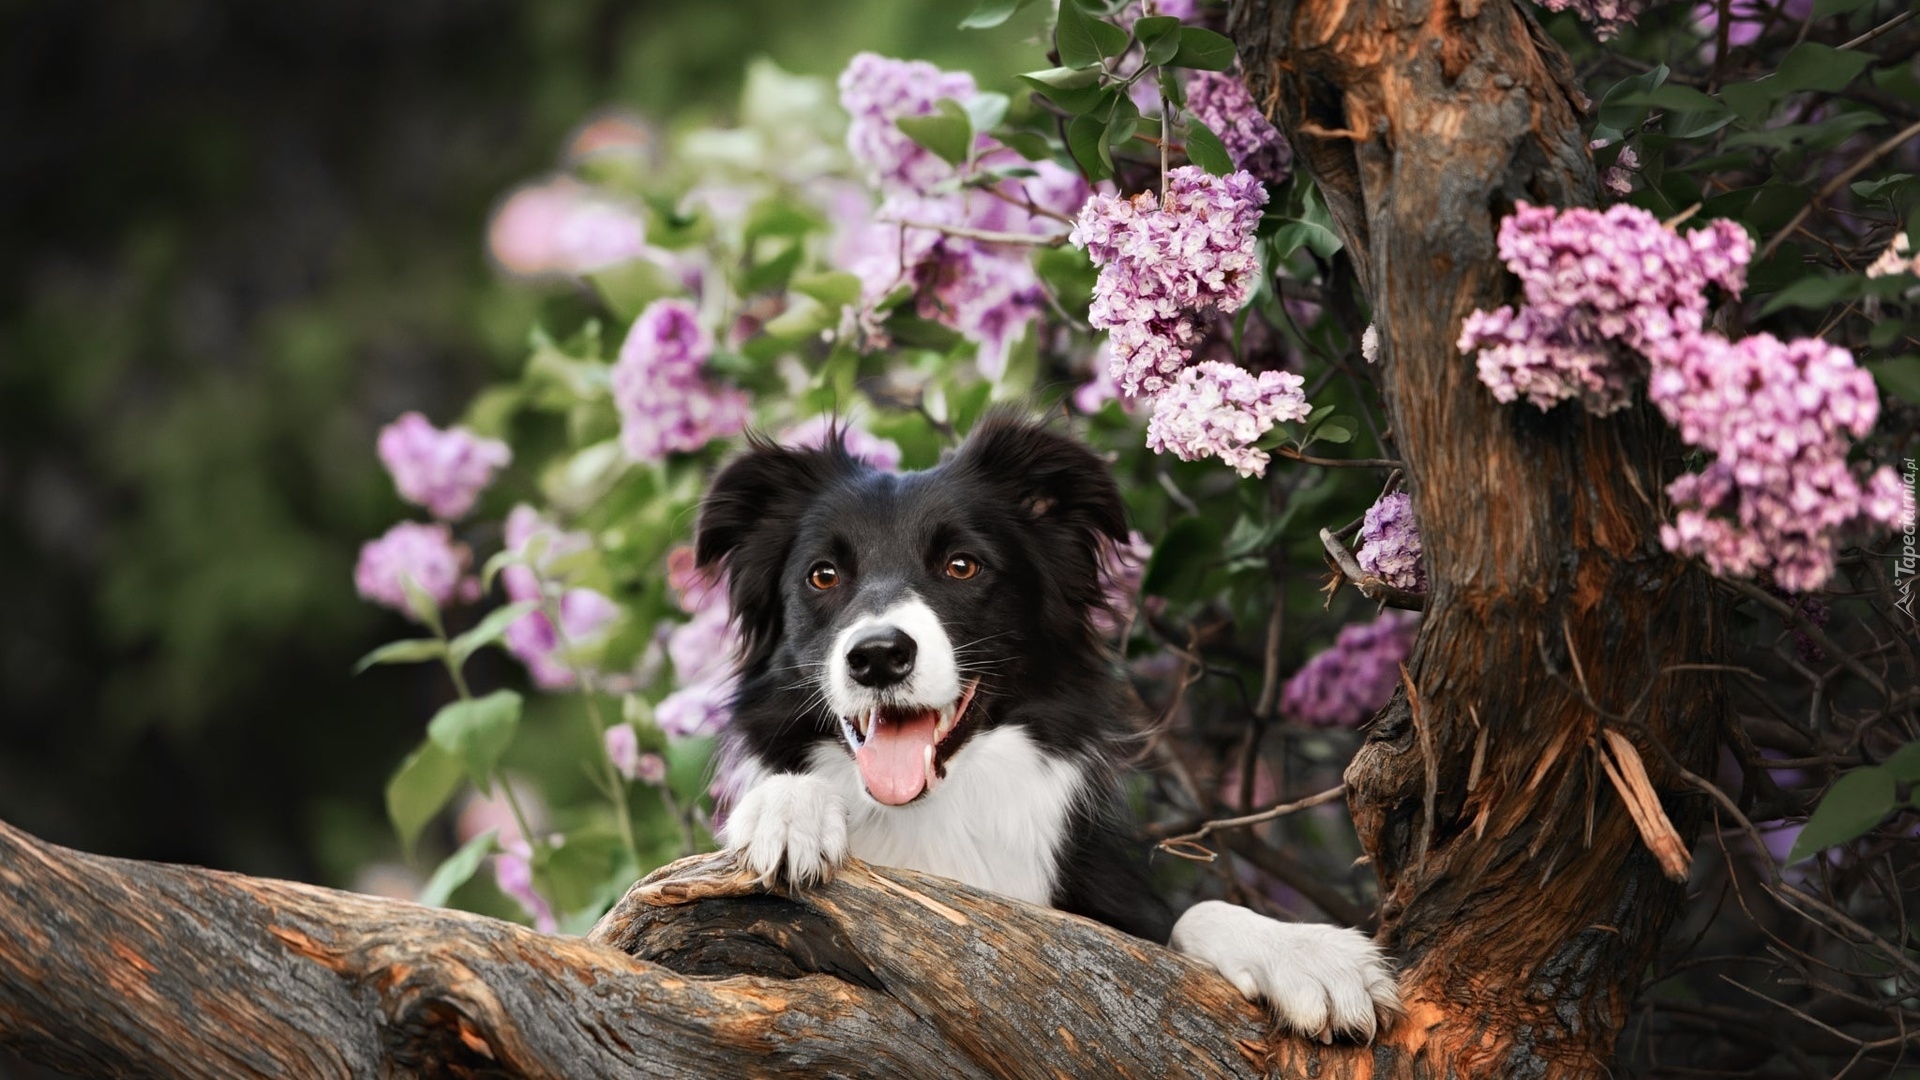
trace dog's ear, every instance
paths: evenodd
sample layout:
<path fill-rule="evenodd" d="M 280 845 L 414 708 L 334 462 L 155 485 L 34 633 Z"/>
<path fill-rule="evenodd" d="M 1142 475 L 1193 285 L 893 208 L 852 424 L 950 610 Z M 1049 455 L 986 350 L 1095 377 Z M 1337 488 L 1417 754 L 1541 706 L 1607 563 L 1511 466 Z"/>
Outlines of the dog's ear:
<path fill-rule="evenodd" d="M 978 422 L 953 461 L 953 467 L 1008 490 L 1022 513 L 1036 523 L 1080 532 L 1089 548 L 1097 547 L 1102 537 L 1122 544 L 1129 538 L 1125 506 L 1108 464 L 1080 441 L 1014 413 L 996 410 Z"/>
<path fill-rule="evenodd" d="M 748 450 L 728 463 L 715 478 L 700 508 L 694 548 L 697 566 L 706 571 L 725 570 L 731 610 L 742 636 L 744 664 L 749 667 L 763 658 L 781 630 L 783 595 L 780 582 L 791 544 L 806 504 L 834 481 L 860 469 L 837 438 L 830 438 L 821 449 L 791 449 L 750 433 Z"/>
<path fill-rule="evenodd" d="M 1000 492 L 1014 510 L 1040 537 L 1035 549 L 1041 570 L 1039 583 L 1054 614 L 1054 635 L 1089 631 L 1088 614 L 1109 606 L 1101 571 L 1102 553 L 1129 540 L 1125 504 L 1107 463 L 1081 442 L 1032 420 L 1002 412 L 989 413 L 974 429 L 949 466 Z"/>

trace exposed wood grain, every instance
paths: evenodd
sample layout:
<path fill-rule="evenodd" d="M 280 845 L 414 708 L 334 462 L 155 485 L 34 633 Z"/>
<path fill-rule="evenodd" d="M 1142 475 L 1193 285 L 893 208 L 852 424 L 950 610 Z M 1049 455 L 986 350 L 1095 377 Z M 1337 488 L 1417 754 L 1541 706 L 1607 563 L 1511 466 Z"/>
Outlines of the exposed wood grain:
<path fill-rule="evenodd" d="M 1570 406 L 1549 413 L 1496 402 L 1456 346 L 1464 315 L 1513 301 L 1511 282 L 1495 253 L 1496 224 L 1516 204 L 1591 205 L 1596 185 L 1578 114 L 1584 100 L 1560 51 L 1514 0 L 1234 0 L 1228 19 L 1255 100 L 1265 102 L 1324 195 L 1373 310 L 1383 352 L 1377 369 L 1422 532 L 1431 580 L 1420 637 L 1407 667 L 1422 710 L 1416 724 L 1402 692 L 1346 773 L 1355 820 L 1383 881 L 1382 940 L 1404 961 L 1403 994 L 1436 1027 L 1401 1059 L 1398 1073 L 1600 1076 L 1636 981 L 1684 898 L 1641 841 L 1641 831 L 1593 757 L 1605 709 L 1664 751 L 1647 754 L 1642 819 L 1672 821 L 1679 835 L 1661 838 L 1670 864 L 1697 827 L 1701 803 L 1670 767 L 1706 768 L 1725 701 L 1715 673 L 1667 669 L 1717 658 L 1714 599 L 1703 575 L 1660 551 L 1654 502 L 1677 458 L 1671 433 L 1644 407 L 1598 421 Z"/>

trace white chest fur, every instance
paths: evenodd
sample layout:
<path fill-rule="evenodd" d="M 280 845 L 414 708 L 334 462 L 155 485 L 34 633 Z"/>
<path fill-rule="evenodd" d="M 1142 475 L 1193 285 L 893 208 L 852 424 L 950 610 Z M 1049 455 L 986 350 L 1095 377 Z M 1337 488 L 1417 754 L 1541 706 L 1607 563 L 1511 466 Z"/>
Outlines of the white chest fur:
<path fill-rule="evenodd" d="M 1051 902 L 1057 862 L 1075 802 L 1080 798 L 1085 779 L 1082 767 L 1045 752 L 1019 727 L 989 729 L 968 741 L 946 765 L 946 776 L 932 792 L 907 806 L 883 806 L 867 796 L 855 764 L 840 746 L 822 743 L 811 752 L 808 773 L 827 782 L 849 807 L 848 842 L 851 854 L 874 864 L 903 867 L 957 879 L 973 886 L 1045 906 Z"/>

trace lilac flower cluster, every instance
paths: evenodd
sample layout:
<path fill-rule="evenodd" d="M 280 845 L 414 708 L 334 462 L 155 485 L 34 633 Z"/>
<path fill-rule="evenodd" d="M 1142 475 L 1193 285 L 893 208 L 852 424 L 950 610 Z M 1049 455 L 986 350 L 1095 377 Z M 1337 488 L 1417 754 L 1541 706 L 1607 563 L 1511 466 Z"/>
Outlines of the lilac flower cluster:
<path fill-rule="evenodd" d="M 1112 636 L 1132 623 L 1138 605 L 1140 590 L 1146 566 L 1152 555 L 1152 546 L 1138 530 L 1132 530 L 1125 545 L 1106 541 L 1100 547 L 1100 574 L 1106 606 L 1093 611 L 1091 622 L 1101 636 Z"/>
<path fill-rule="evenodd" d="M 1270 456 L 1253 444 L 1279 421 L 1304 419 L 1311 412 L 1302 390 L 1303 378 L 1293 373 L 1268 371 L 1256 375 L 1234 365 L 1215 361 L 1206 361 L 1181 371 L 1174 383 L 1154 399 L 1154 411 L 1149 420 L 1146 437 L 1148 447 L 1158 452 L 1171 452 L 1186 462 L 1213 455 L 1236 469 L 1243 476 L 1263 476 Z"/>
<path fill-rule="evenodd" d="M 1361 546 L 1356 553 L 1356 560 L 1362 568 L 1393 587 L 1412 592 L 1426 592 L 1427 582 L 1421 540 L 1414 514 L 1410 495 L 1403 491 L 1385 495 L 1366 511 L 1360 533 Z"/>
<path fill-rule="evenodd" d="M 1084 249 L 1100 269 L 1089 317 L 1093 327 L 1110 331 L 1114 375 L 1129 396 L 1160 394 L 1185 365 L 1199 336 L 1194 313 L 1209 306 L 1231 313 L 1252 295 L 1258 270 L 1254 233 L 1267 197 L 1259 181 L 1245 171 L 1217 178 L 1192 165 L 1170 171 L 1165 206 L 1149 191 L 1127 198 L 1096 194 L 1082 207 L 1069 240 Z"/>
<path fill-rule="evenodd" d="M 536 685 L 549 690 L 573 687 L 580 676 L 568 652 L 599 640 L 619 617 L 619 608 L 611 599 L 593 589 L 568 587 L 558 596 L 558 628 L 545 610 L 528 612 L 509 626 L 504 636 L 505 647 L 525 665 Z M 591 548 L 591 541 L 587 534 L 560 530 L 531 507 L 521 503 L 510 512 L 505 525 L 505 547 L 530 562 L 505 567 L 500 576 L 509 601 L 545 603 L 542 580 L 551 577 L 560 561 Z"/>
<path fill-rule="evenodd" d="M 542 933 L 551 934 L 558 931 L 558 922 L 551 904 L 535 889 L 532 865 L 532 848 L 524 839 L 502 840 L 502 851 L 492 858 L 496 886 L 502 893 L 516 901 L 533 921 L 535 929 Z"/>
<path fill-rule="evenodd" d="M 744 428 L 748 418 L 748 398 L 738 388 L 710 381 L 702 371 L 714 348 L 713 336 L 699 321 L 697 309 L 686 300 L 664 299 L 649 305 L 633 323 L 611 375 L 614 402 L 621 418 L 621 442 L 628 456 L 637 461 L 660 460 L 669 453 L 696 451 L 713 439 L 733 435 Z"/>
<path fill-rule="evenodd" d="M 1077 211 L 1090 193 L 1082 178 L 1050 162 L 1033 162 L 1034 177 L 1007 179 L 990 190 L 968 190 L 937 194 L 898 192 L 888 197 L 876 210 L 863 203 L 835 208 L 843 217 L 834 260 L 861 278 L 864 306 L 872 308 L 904 286 L 913 291 L 916 315 L 955 329 L 978 346 L 977 366 L 990 380 L 1003 374 L 1009 350 L 1045 306 L 1045 295 L 1033 269 L 1028 246 L 958 235 L 952 230 L 1052 239 L 1063 231 L 1058 219 Z"/>
<path fill-rule="evenodd" d="M 1240 73 L 1197 71 L 1188 74 L 1186 89 L 1188 110 L 1219 137 L 1236 167 L 1267 181 L 1278 183 L 1286 179 L 1292 160 L 1291 150 L 1284 137 L 1254 102 Z"/>
<path fill-rule="evenodd" d="M 1784 343 L 1764 333 L 1734 343 L 1705 330 L 1705 287 L 1712 282 L 1738 293 L 1752 249 L 1743 229 L 1722 220 L 1682 237 L 1637 208 L 1555 211 L 1523 205 L 1500 229 L 1500 253 L 1524 284 L 1526 306 L 1471 314 L 1463 327 L 1461 349 L 1481 348 L 1480 377 L 1503 402 L 1524 394 L 1542 409 L 1574 396 L 1602 415 L 1626 404 L 1632 378 L 1650 370 L 1648 395 L 1687 442 L 1715 457 L 1702 472 L 1679 477 L 1667 490 L 1677 513 L 1661 534 L 1669 551 L 1702 557 L 1714 574 L 1739 576 L 1769 569 L 1780 587 L 1795 593 L 1822 587 L 1830 575 L 1834 549 L 1843 533 L 1862 524 L 1894 524 L 1901 511 L 1898 484 L 1890 468 L 1863 477 L 1846 462 L 1850 444 L 1873 428 L 1879 405 L 1873 382 L 1847 351 L 1812 339 Z"/>
<path fill-rule="evenodd" d="M 1610 194 L 1623 197 L 1631 194 L 1633 185 L 1632 180 L 1633 173 L 1639 169 L 1641 164 L 1633 147 L 1624 145 L 1616 155 L 1615 162 L 1605 170 L 1602 176 L 1602 184 Z M 1590 149 L 1597 150 L 1609 145 L 1608 140 L 1600 139 L 1589 142 Z"/>
<path fill-rule="evenodd" d="M 1313 657 L 1292 676 L 1282 689 L 1281 710 L 1287 717 L 1304 724 L 1325 727 L 1351 727 L 1364 722 L 1388 702 L 1399 679 L 1399 666 L 1410 654 L 1419 618 L 1415 612 L 1389 611 L 1367 624 L 1351 624 L 1341 629 L 1333 646 Z"/>
<path fill-rule="evenodd" d="M 926 193 L 955 175 L 953 166 L 916 143 L 896 125 L 901 118 L 934 114 L 940 98 L 967 100 L 979 92 L 971 75 L 963 72 L 946 72 L 925 61 L 902 61 L 864 52 L 855 55 L 838 79 L 841 104 L 851 117 L 847 137 L 848 149 L 882 191 Z"/>
<path fill-rule="evenodd" d="M 457 598 L 467 600 L 477 597 L 477 582 L 466 576 L 472 560 L 470 548 L 452 539 L 449 527 L 443 523 L 400 522 L 379 538 L 362 545 L 355 570 L 355 589 L 363 599 L 386 606 L 414 619 L 402 579 L 409 579 L 439 606 L 445 606 Z"/>
<path fill-rule="evenodd" d="M 693 616 L 689 621 L 674 625 L 667 635 L 667 652 L 673 664 L 678 687 L 655 708 L 655 721 L 669 736 L 677 738 L 713 733 L 724 727 L 731 718 L 731 704 L 738 684 L 733 662 L 739 640 L 730 620 L 724 581 L 714 580 L 695 568 L 692 548 L 681 547 L 669 553 L 669 582 L 678 591 L 682 610 Z"/>
<path fill-rule="evenodd" d="M 1681 476 L 1667 489 L 1677 511 L 1673 522 L 1662 527 L 1662 541 L 1671 552 L 1701 556 L 1716 575 L 1744 576 L 1769 567 L 1778 586 L 1792 593 L 1819 589 L 1830 576 L 1834 549 L 1842 532 L 1864 522 L 1894 525 L 1902 514 L 1901 489 L 1890 467 L 1860 478 L 1846 460 L 1851 441 L 1867 435 L 1878 417 L 1879 400 L 1871 375 L 1857 366 L 1848 351 L 1811 338 L 1784 343 L 1764 333 L 1733 342 L 1704 333 L 1667 352 L 1655 363 L 1648 394 L 1687 442 L 1715 455 L 1703 472 Z"/>
<path fill-rule="evenodd" d="M 1573 398 L 1600 416 L 1625 406 L 1639 365 L 1620 346 L 1651 356 L 1699 334 L 1704 326 L 1707 284 L 1716 282 L 1734 293 L 1742 288 L 1753 245 L 1741 226 L 1721 219 L 1682 237 L 1645 211 L 1623 204 L 1601 212 L 1586 209 L 1556 210 L 1522 204 L 1502 223 L 1497 243 L 1501 257 L 1522 282 L 1525 304 L 1469 314 L 1458 346 L 1464 351 L 1479 350 L 1479 376 L 1499 400 L 1507 403 L 1523 396 L 1543 410 Z"/>
<path fill-rule="evenodd" d="M 664 780 L 666 769 L 664 759 L 656 753 L 639 750 L 638 734 L 630 724 L 618 721 L 603 732 L 603 743 L 609 759 L 621 775 L 630 781 L 658 784 Z"/>
<path fill-rule="evenodd" d="M 1643 11 L 1647 0 L 1539 0 L 1542 6 L 1554 12 L 1572 10 L 1581 18 L 1593 25 L 1597 37 L 1603 41 L 1610 40 L 1624 27 L 1633 23 Z"/>
<path fill-rule="evenodd" d="M 479 493 L 491 483 L 496 470 L 510 463 L 512 454 L 506 443 L 477 436 L 463 427 L 437 430 L 421 413 L 409 411 L 381 430 L 377 443 L 378 455 L 390 473 L 401 497 L 430 511 L 437 518 L 450 521 L 463 517 L 472 507 Z"/>
<path fill-rule="evenodd" d="M 1909 257 L 1911 252 L 1908 234 L 1903 230 L 1896 233 L 1886 248 L 1864 272 L 1869 279 L 1902 274 L 1920 275 L 1920 256 Z"/>
<path fill-rule="evenodd" d="M 645 221 L 636 212 L 571 180 L 562 179 L 523 187 L 511 194 L 494 213 L 489 229 L 489 249 L 500 268 L 515 275 L 581 275 L 652 253 L 645 241 Z"/>

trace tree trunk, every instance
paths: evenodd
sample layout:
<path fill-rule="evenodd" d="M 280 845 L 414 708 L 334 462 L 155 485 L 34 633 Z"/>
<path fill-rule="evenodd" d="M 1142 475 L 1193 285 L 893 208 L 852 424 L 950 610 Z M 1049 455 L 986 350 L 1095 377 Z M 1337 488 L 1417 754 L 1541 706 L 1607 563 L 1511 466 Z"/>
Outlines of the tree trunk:
<path fill-rule="evenodd" d="M 911 872 L 851 865 L 829 886 L 791 897 L 759 892 L 724 853 L 680 861 L 639 884 L 587 940 L 548 937 L 495 919 L 291 883 L 74 853 L 0 826 L 0 1045 L 27 1058 L 88 1076 L 236 1077 L 744 1077 L 797 1075 L 883 1078 L 1256 1077 L 1276 1051 L 1337 1078 L 1365 1066 L 1365 1048 L 1270 1041 L 1262 1014 L 1216 973 L 1181 955 L 1086 920 Z"/>
<path fill-rule="evenodd" d="M 1380 1061 L 1379 1075 L 1601 1076 L 1639 979 L 1684 900 L 1685 856 L 1703 806 L 1675 766 L 1706 772 L 1724 719 L 1724 689 L 1708 665 L 1718 654 L 1713 593 L 1703 573 L 1665 554 L 1658 541 L 1665 478 L 1677 456 L 1671 434 L 1644 405 L 1601 421 L 1570 405 L 1543 415 L 1528 404 L 1499 405 L 1456 346 L 1464 316 L 1511 301 L 1512 287 L 1494 249 L 1498 221 L 1516 203 L 1590 205 L 1596 180 L 1577 116 L 1584 102 L 1561 50 L 1510 0 L 1291 0 L 1234 0 L 1228 17 L 1252 91 L 1293 144 L 1297 164 L 1318 182 L 1374 311 L 1394 441 L 1411 486 L 1433 581 L 1409 679 L 1347 771 L 1353 816 L 1383 884 L 1382 940 L 1401 961 L 1411 1016 Z"/>

